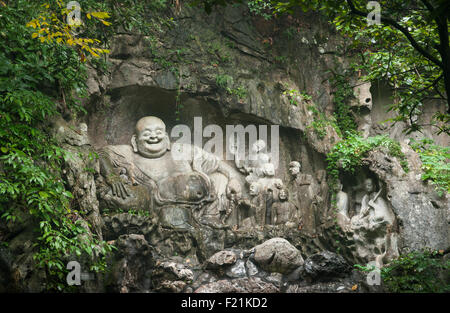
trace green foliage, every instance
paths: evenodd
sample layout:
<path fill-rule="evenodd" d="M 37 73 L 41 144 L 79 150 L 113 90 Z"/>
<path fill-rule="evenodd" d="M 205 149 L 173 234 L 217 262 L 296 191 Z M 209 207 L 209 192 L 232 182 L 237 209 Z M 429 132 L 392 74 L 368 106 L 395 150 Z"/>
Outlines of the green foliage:
<path fill-rule="evenodd" d="M 341 136 L 341 132 L 339 128 L 336 123 L 334 116 L 328 117 L 313 104 L 308 106 L 308 109 L 311 113 L 312 111 L 313 119 L 307 126 L 307 128 L 313 129 L 315 133 L 319 139 L 324 139 L 328 131 L 328 127 L 333 127 L 339 136 Z M 300 94 L 302 98 L 309 101 L 312 97 L 304 93 Z"/>
<path fill-rule="evenodd" d="M 426 101 L 433 99 L 440 99 L 447 102 L 447 110 L 436 113 L 431 122 L 436 128 L 438 133 L 444 132 L 449 134 L 449 127 L 450 117 L 449 112 L 448 88 L 450 81 L 445 77 L 444 72 L 450 70 L 444 68 L 443 60 L 450 58 L 450 50 L 448 42 L 448 30 L 449 24 L 445 12 L 448 8 L 443 1 L 433 3 L 433 10 L 429 9 L 423 1 L 378 1 L 382 9 L 382 24 L 367 25 L 367 1 L 358 0 L 348 1 L 277 1 L 275 6 L 278 11 L 290 10 L 297 6 L 305 10 L 313 10 L 320 11 L 327 16 L 339 32 L 348 40 L 346 50 L 359 54 L 360 60 L 356 69 L 360 70 L 363 75 L 360 79 L 368 81 L 386 81 L 394 91 L 394 99 L 389 108 L 398 114 L 391 121 L 403 121 L 410 124 L 409 132 L 418 130 L 423 126 L 419 117 L 425 110 Z M 348 3 L 353 3 L 353 9 Z"/>
<path fill-rule="evenodd" d="M 109 12 L 111 16 L 109 21 L 113 24 L 112 28 L 103 28 L 103 37 L 105 41 L 111 38 L 113 34 L 119 29 L 125 30 L 127 32 L 140 33 L 144 35 L 150 35 L 156 32 L 162 32 L 164 26 L 169 26 L 173 23 L 173 19 L 163 15 L 168 6 L 168 0 L 123 0 L 119 1 L 111 0 L 102 1 L 90 0 L 79 1 L 82 8 L 88 7 L 94 10 Z M 98 35 L 98 31 L 94 30 L 94 33 L 90 35 L 92 36 Z"/>
<path fill-rule="evenodd" d="M 139 210 L 135 211 L 137 210 L 128 210 L 127 213 L 131 215 L 135 215 L 143 217 L 148 217 L 150 216 L 150 212 L 149 211 Z"/>
<path fill-rule="evenodd" d="M 311 128 L 312 128 L 319 138 L 320 139 L 326 138 L 325 137 L 327 133 L 327 129 L 326 128 L 330 123 L 323 112 L 319 111 L 314 105 L 310 105 L 307 109 L 313 113 L 313 121 L 306 127 Z"/>
<path fill-rule="evenodd" d="M 288 57 L 283 55 L 279 55 L 281 56 L 274 56 L 274 60 L 279 63 L 282 64 L 286 64 L 288 61 Z"/>
<path fill-rule="evenodd" d="M 245 99 L 247 96 L 247 90 L 242 86 L 238 86 L 237 88 L 233 88 L 228 91 L 229 90 L 227 90 L 230 94 L 235 95 L 241 100 Z"/>
<path fill-rule="evenodd" d="M 427 250 L 422 251 L 415 251 L 401 256 L 397 259 L 391 262 L 388 266 L 381 269 L 381 276 L 385 285 L 390 292 L 412 292 L 416 293 L 420 292 L 431 293 L 435 293 L 450 292 L 450 285 L 448 279 L 445 275 L 449 276 L 450 266 L 450 260 L 444 261 L 441 256 L 442 252 Z"/>
<path fill-rule="evenodd" d="M 234 84 L 234 81 L 232 77 L 226 74 L 218 74 L 216 77 L 216 83 L 219 88 L 224 89 L 227 93 L 231 95 L 235 95 L 241 100 L 245 99 L 247 96 L 247 91 L 243 86 L 239 86 L 235 88 L 233 88 Z"/>
<path fill-rule="evenodd" d="M 216 82 L 217 86 L 223 89 L 231 88 L 233 85 L 234 81 L 232 77 L 228 75 L 224 74 L 220 74 L 216 76 Z"/>
<path fill-rule="evenodd" d="M 286 97 L 291 105 L 298 106 L 302 100 L 303 101 L 310 102 L 310 105 L 308 105 L 308 109 L 313 115 L 313 119 L 307 127 L 313 129 L 317 136 L 321 139 L 325 138 L 327 131 L 327 126 L 331 126 L 336 128 L 338 130 L 334 119 L 328 119 L 323 112 L 322 112 L 311 102 L 312 97 L 305 92 L 301 92 L 295 89 L 288 89 L 283 91 L 282 95 Z M 288 88 L 285 84 L 284 88 Z"/>
<path fill-rule="evenodd" d="M 283 33 L 287 38 L 288 40 L 292 40 L 296 35 L 298 33 L 298 29 L 296 27 L 292 26 L 291 26 L 287 28 L 286 29 Z"/>
<path fill-rule="evenodd" d="M 299 92 L 298 90 L 294 89 L 288 89 L 283 92 L 282 95 L 286 96 L 289 100 L 290 104 L 293 105 L 297 106 L 299 105 L 299 101 L 303 100 L 308 101 L 312 100 L 312 97 L 306 93 L 304 92 Z"/>
<path fill-rule="evenodd" d="M 227 64 L 231 62 L 232 58 L 232 57 L 229 51 L 228 52 L 229 48 L 226 44 L 223 44 L 217 40 L 210 43 L 207 46 L 207 52 L 211 54 L 213 58 L 217 58 L 218 62 L 223 64 Z"/>
<path fill-rule="evenodd" d="M 406 158 L 402 151 L 399 143 L 391 139 L 386 135 L 364 138 L 356 134 L 350 134 L 347 138 L 338 142 L 327 156 L 327 161 L 328 163 L 327 170 L 334 181 L 331 182 L 333 186 L 336 181 L 339 177 L 339 171 L 341 170 L 345 172 L 354 173 L 356 169 L 360 168 L 362 165 L 363 158 L 367 157 L 369 152 L 375 149 L 382 148 L 386 150 L 385 152 L 393 157 L 395 157 L 399 160 L 402 167 L 405 172 L 409 171 Z"/>
<path fill-rule="evenodd" d="M 422 180 L 426 181 L 427 180 L 435 186 L 436 190 L 441 197 L 445 192 L 450 193 L 450 147 L 444 147 L 434 144 L 433 140 L 429 139 L 424 139 L 419 142 L 412 140 L 410 144 L 413 149 L 419 154 L 422 162 L 422 169 L 424 172 L 422 175 Z"/>
<path fill-rule="evenodd" d="M 274 9 L 270 0 L 249 0 L 247 4 L 250 11 L 252 13 L 256 15 L 262 16 L 265 20 L 270 20 L 273 16 L 273 9 Z"/>
<path fill-rule="evenodd" d="M 41 42 L 32 38 L 33 28 L 27 27 L 26 23 L 39 13 L 41 9 L 39 1 L 33 2 L 19 0 L 4 6 L 0 4 L 0 44 L 3 48 L 0 53 L 0 216 L 7 221 L 15 221 L 19 211 L 30 214 L 39 226 L 40 235 L 38 239 L 35 259 L 38 265 L 45 268 L 48 274 L 55 279 L 54 284 L 47 287 L 62 289 L 65 284 L 61 284 L 65 276 L 64 256 L 101 255 L 110 251 L 111 247 L 95 238 L 88 237 L 86 226 L 82 224 L 81 214 L 72 208 L 73 196 L 65 187 L 61 175 L 62 164 L 70 155 L 56 144 L 47 131 L 50 125 L 48 123 L 62 112 L 76 114 L 82 110 L 78 99 L 85 95 L 86 68 L 72 48 L 53 42 Z M 98 257 L 93 265 L 97 269 L 102 269 L 105 261 Z"/>
<path fill-rule="evenodd" d="M 357 130 L 357 125 L 350 107 L 349 103 L 354 96 L 353 89 L 349 83 L 347 78 L 341 75 L 335 74 L 331 82 L 335 89 L 334 96 L 333 100 L 335 109 L 334 116 L 336 124 L 340 131 L 340 134 L 345 138 L 350 134 L 355 134 Z"/>

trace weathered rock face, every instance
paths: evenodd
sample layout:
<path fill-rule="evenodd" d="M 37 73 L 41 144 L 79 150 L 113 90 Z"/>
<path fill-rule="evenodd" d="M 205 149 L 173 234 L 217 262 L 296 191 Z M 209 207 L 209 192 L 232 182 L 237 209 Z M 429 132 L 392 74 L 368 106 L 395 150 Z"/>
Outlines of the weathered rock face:
<path fill-rule="evenodd" d="M 157 291 L 178 292 L 183 291 L 188 283 L 192 283 L 194 276 L 193 272 L 184 265 L 183 264 L 167 261 L 165 262 L 158 262 L 155 268 L 152 273 L 153 290 Z"/>
<path fill-rule="evenodd" d="M 450 217 L 450 198 L 448 194 L 439 197 L 432 186 L 424 184 L 421 180 L 420 160 L 417 154 L 406 144 L 402 144 L 402 150 L 407 155 L 410 172 L 405 174 L 397 160 L 388 158 L 379 151 L 375 151 L 369 155 L 370 164 L 369 167 L 380 179 L 386 183 L 387 191 L 387 197 L 392 205 L 392 208 L 399 222 L 399 231 L 401 235 L 400 247 L 411 250 L 420 249 L 426 247 L 438 250 L 442 249 L 445 250 L 450 246 L 450 229 L 449 225 Z"/>
<path fill-rule="evenodd" d="M 373 84 L 370 90 L 372 97 L 372 107 L 370 111 L 365 110 L 366 120 L 370 126 L 370 136 L 373 136 L 381 134 L 389 134 L 390 137 L 400 142 L 407 140 L 411 138 L 418 140 L 423 139 L 424 137 L 433 139 L 438 144 L 442 146 L 450 146 L 450 137 L 444 133 L 439 134 L 435 132 L 434 126 L 425 126 L 429 124 L 432 117 L 438 110 L 440 111 L 445 110 L 445 103 L 434 100 L 425 100 L 424 105 L 424 111 L 420 118 L 420 123 L 425 125 L 420 132 L 404 133 L 406 126 L 402 121 L 394 125 L 392 122 L 386 122 L 396 116 L 392 111 L 388 111 L 389 105 L 391 104 L 393 93 L 391 89 L 382 82 L 378 82 Z"/>

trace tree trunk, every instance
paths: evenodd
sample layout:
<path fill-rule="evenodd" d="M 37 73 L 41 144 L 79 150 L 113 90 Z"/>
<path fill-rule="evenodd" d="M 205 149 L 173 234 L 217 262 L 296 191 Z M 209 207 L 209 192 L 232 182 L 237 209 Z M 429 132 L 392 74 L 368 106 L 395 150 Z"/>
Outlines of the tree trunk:
<path fill-rule="evenodd" d="M 438 46 L 438 50 L 441 56 L 442 62 L 442 67 L 444 78 L 444 84 L 446 93 L 447 103 L 447 113 L 450 113 L 450 48 L 448 28 L 448 23 L 447 18 L 444 11 L 444 14 L 436 17 L 436 21 L 438 29 L 440 40 L 440 45 Z"/>

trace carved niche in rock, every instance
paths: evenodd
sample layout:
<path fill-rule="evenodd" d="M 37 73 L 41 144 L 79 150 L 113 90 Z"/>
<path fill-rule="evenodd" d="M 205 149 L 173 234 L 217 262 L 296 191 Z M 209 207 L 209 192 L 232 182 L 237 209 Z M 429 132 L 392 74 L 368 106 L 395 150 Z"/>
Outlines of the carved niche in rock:
<path fill-rule="evenodd" d="M 131 145 L 112 145 L 104 147 L 99 153 L 101 178 L 99 182 L 100 187 L 99 197 L 102 202 L 102 206 L 111 209 L 119 209 L 127 211 L 131 209 L 148 211 L 158 217 L 159 222 L 162 226 L 179 229 L 192 229 L 197 223 L 221 225 L 224 219 L 218 207 L 218 199 L 216 190 L 210 175 L 214 173 L 221 173 L 227 181 L 227 196 L 240 193 L 240 185 L 223 162 L 213 155 L 197 147 L 185 144 L 172 144 L 166 131 L 165 123 L 159 118 L 152 116 L 140 118 L 135 127 L 135 132 L 131 139 Z"/>
<path fill-rule="evenodd" d="M 350 231 L 356 246 L 356 252 L 358 256 L 369 261 L 375 260 L 378 267 L 381 267 L 385 261 L 391 260 L 399 255 L 397 242 L 398 240 L 398 234 L 396 228 L 396 218 L 388 202 L 383 197 L 381 188 L 376 192 L 374 181 L 371 177 L 364 180 L 364 187 L 365 193 L 361 201 L 361 209 L 351 218 L 349 224 L 346 219 L 344 223 L 346 229 Z M 338 209 L 340 214 L 344 215 L 347 208 L 348 210 L 348 198 L 346 202 L 341 190 L 341 195 L 342 199 L 338 200 Z"/>
<path fill-rule="evenodd" d="M 270 157 L 265 151 L 266 145 L 265 141 L 260 139 L 255 141 L 252 146 L 250 154 L 247 159 L 242 159 L 243 154 L 239 150 L 238 143 L 234 142 L 230 142 L 230 150 L 234 155 L 235 166 L 246 176 L 246 181 L 249 185 L 251 199 L 244 199 L 238 203 L 237 218 L 237 223 L 239 228 L 247 228 L 256 225 L 262 226 L 273 224 L 274 218 L 274 213 L 272 207 L 273 203 L 279 198 L 279 192 L 284 186 L 282 180 L 275 177 L 275 166 L 271 162 Z M 244 151 L 243 147 L 239 147 Z"/>

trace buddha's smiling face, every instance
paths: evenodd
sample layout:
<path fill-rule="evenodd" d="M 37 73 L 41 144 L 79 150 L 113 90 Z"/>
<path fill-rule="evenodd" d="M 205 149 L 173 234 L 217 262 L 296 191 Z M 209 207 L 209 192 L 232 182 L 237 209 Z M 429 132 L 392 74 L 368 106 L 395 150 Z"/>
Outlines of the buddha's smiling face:
<path fill-rule="evenodd" d="M 153 158 L 162 156 L 169 148 L 170 142 L 168 136 L 166 132 L 166 128 L 164 122 L 158 118 L 154 117 L 144 117 L 137 122 L 136 127 L 135 134 L 132 139 L 132 144 L 135 152 L 137 152 L 143 156 L 149 158 Z"/>

